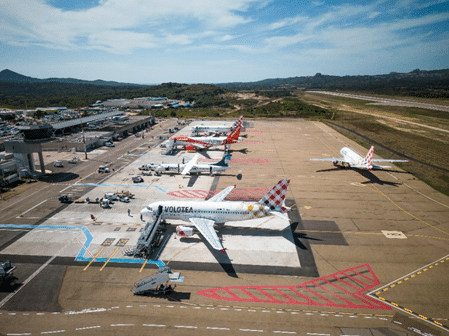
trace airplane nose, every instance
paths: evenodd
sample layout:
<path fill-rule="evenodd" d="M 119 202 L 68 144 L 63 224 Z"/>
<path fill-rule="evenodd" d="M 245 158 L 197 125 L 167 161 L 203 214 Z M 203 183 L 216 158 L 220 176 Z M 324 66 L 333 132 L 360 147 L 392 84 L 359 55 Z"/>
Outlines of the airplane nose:
<path fill-rule="evenodd" d="M 147 209 L 143 209 L 141 212 L 141 215 L 144 216 L 153 216 L 153 211 L 151 211 Z"/>

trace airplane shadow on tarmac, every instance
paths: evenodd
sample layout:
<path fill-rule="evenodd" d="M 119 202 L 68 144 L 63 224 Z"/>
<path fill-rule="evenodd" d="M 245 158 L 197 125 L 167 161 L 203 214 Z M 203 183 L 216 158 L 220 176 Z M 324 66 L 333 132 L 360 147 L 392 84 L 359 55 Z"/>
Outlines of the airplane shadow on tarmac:
<path fill-rule="evenodd" d="M 49 183 L 54 183 L 71 181 L 76 179 L 79 178 L 79 175 L 74 173 L 68 172 L 59 172 L 61 173 L 45 174 L 41 175 L 37 180 Z"/>
<path fill-rule="evenodd" d="M 395 182 L 385 181 L 380 179 L 369 170 L 358 169 L 354 168 L 350 168 L 337 166 L 338 167 L 333 168 L 318 170 L 316 171 L 317 173 L 322 172 L 338 171 L 343 169 L 354 170 L 367 179 L 368 180 L 360 183 L 362 184 L 369 184 L 388 185 L 395 186 L 402 185 L 402 183 L 400 182 Z M 403 173 L 407 174 L 407 172 L 400 171 L 396 170 L 393 170 L 383 169 L 382 172 L 386 172 Z"/>
<path fill-rule="evenodd" d="M 238 152 L 243 154 L 247 154 L 249 152 L 248 149 L 249 148 L 242 148 L 244 149 L 234 150 L 230 149 L 229 148 L 228 153 Z"/>

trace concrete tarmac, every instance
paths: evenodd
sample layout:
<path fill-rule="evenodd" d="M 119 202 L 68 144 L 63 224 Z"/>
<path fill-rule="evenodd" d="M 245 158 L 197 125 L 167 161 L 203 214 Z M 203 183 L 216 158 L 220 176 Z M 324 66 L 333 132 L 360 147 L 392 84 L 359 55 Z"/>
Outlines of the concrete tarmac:
<path fill-rule="evenodd" d="M 155 264 L 132 264 L 107 262 L 125 248 L 116 245 L 119 239 L 129 239 L 128 246 L 134 243 L 143 224 L 136 218 L 127 216 L 125 203 L 107 212 L 97 212 L 102 224 L 95 225 L 84 218 L 92 209 L 73 204 L 46 221 L 43 225 L 86 226 L 93 236 L 89 251 L 105 261 L 92 263 L 88 268 L 87 262 L 64 262 L 78 253 L 85 239 L 81 231 L 68 233 L 66 243 L 60 233 L 48 234 L 35 229 L 8 247 L 1 254 L 21 258 L 27 245 L 33 255 L 33 245 L 49 248 L 44 260 L 57 256 L 47 267 L 55 267 L 54 278 L 49 278 L 50 268 L 43 270 L 0 309 L 1 334 L 80 333 L 88 331 L 98 334 L 126 333 L 139 335 L 156 332 L 162 334 L 218 334 L 279 333 L 305 335 L 412 335 L 414 330 L 431 335 L 445 335 L 448 330 L 448 285 L 449 199 L 398 168 L 383 171 L 359 172 L 355 170 L 335 168 L 330 162 L 312 162 L 310 158 L 339 156 L 340 147 L 348 146 L 363 155 L 368 151 L 319 122 L 270 120 L 257 122 L 242 143 L 232 145 L 232 169 L 218 177 L 200 176 L 190 186 L 177 176 L 166 176 L 147 182 L 148 187 L 125 187 L 136 193 L 136 201 L 130 205 L 133 217 L 149 201 L 178 195 L 180 190 L 221 190 L 236 183 L 234 197 L 258 198 L 283 177 L 291 180 L 287 198 L 293 210 L 290 214 L 291 224 L 272 220 L 249 223 L 231 223 L 219 230 L 229 248 L 227 258 L 215 257 L 200 236 L 183 242 L 170 236 L 160 259 L 185 277 L 184 282 L 178 283 L 174 293 L 164 296 L 132 296 L 133 283 L 156 273 Z M 105 183 L 116 185 L 124 184 L 145 157 L 141 157 Z M 45 278 L 53 290 L 48 292 L 45 299 L 29 293 L 40 289 Z M 92 195 L 106 192 L 107 186 L 98 186 L 88 192 Z M 17 279 L 22 283 L 38 267 L 31 268 Z M 293 246 L 283 258 L 273 252 Z M 210 157 L 218 159 L 223 152 L 208 151 Z M 114 238 L 114 243 L 108 246 L 100 245 L 108 238 Z M 189 153 L 179 152 L 170 160 L 176 160 Z M 45 237 L 55 244 L 53 248 L 43 242 Z M 31 299 L 27 310 L 26 297 Z"/>

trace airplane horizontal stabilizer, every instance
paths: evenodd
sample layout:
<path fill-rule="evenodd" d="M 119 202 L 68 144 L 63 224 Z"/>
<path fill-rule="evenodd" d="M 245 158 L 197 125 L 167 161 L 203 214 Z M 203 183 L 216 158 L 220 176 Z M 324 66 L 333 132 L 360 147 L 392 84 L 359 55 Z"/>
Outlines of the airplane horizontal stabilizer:
<path fill-rule="evenodd" d="M 312 158 L 308 160 L 317 161 L 327 161 L 338 162 L 336 161 L 341 162 L 345 162 L 345 159 L 343 158 Z"/>
<path fill-rule="evenodd" d="M 286 215 L 277 211 L 270 211 L 269 213 L 278 217 L 287 221 L 290 221 L 289 217 Z"/>

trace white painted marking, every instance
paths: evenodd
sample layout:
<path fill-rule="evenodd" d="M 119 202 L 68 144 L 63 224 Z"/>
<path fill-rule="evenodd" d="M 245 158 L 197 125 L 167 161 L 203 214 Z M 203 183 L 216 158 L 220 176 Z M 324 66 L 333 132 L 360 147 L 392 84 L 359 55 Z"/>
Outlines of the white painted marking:
<path fill-rule="evenodd" d="M 85 327 L 77 328 L 74 330 L 85 330 L 99 328 L 102 326 L 92 326 L 90 327 Z"/>
<path fill-rule="evenodd" d="M 276 313 L 284 313 L 284 311 L 276 311 Z"/>
<path fill-rule="evenodd" d="M 180 306 L 180 308 L 188 308 L 185 306 Z"/>
<path fill-rule="evenodd" d="M 173 308 L 175 306 L 165 306 L 168 308 Z"/>
<path fill-rule="evenodd" d="M 282 331 L 273 331 L 273 333 L 289 334 L 297 334 L 297 332 Z"/>
<path fill-rule="evenodd" d="M 111 326 L 134 326 L 134 324 L 111 324 Z"/>
<path fill-rule="evenodd" d="M 162 325 L 152 324 L 143 324 L 143 326 L 154 327 L 166 327 L 166 325 Z"/>
<path fill-rule="evenodd" d="M 213 310 L 215 308 L 211 307 L 207 307 L 207 309 L 209 309 Z"/>
<path fill-rule="evenodd" d="M 61 190 L 59 193 L 61 193 L 67 189 L 73 187 L 71 185 Z"/>
<path fill-rule="evenodd" d="M 272 311 L 266 310 L 261 311 L 264 313 L 270 313 Z"/>
<path fill-rule="evenodd" d="M 233 309 L 236 311 L 242 311 L 242 309 Z"/>
<path fill-rule="evenodd" d="M 257 332 L 265 332 L 262 330 L 248 329 L 238 329 L 241 331 Z"/>
<path fill-rule="evenodd" d="M 37 313 L 36 315 L 40 316 L 45 315 L 45 313 Z"/>
<path fill-rule="evenodd" d="M 60 314 L 60 312 L 53 312 L 52 314 L 57 315 L 55 314 Z"/>
<path fill-rule="evenodd" d="M 307 315 L 315 315 L 312 313 L 304 313 Z"/>
<path fill-rule="evenodd" d="M 21 213 L 22 216 L 28 212 L 39 206 L 47 201 L 48 200 L 45 200 L 40 203 L 27 210 L 26 211 Z M 21 216 L 17 216 L 16 218 L 21 218 Z"/>
<path fill-rule="evenodd" d="M 297 312 L 290 312 L 290 314 L 300 314 Z"/>
<path fill-rule="evenodd" d="M 160 307 L 160 305 L 153 305 L 153 307 Z"/>
<path fill-rule="evenodd" d="M 41 334 L 49 334 L 58 333 L 62 333 L 66 331 L 64 330 L 56 330 L 58 331 L 53 331 L 41 332 Z"/>
<path fill-rule="evenodd" d="M 380 318 L 378 319 L 388 321 L 388 319 L 384 318 Z"/>
<path fill-rule="evenodd" d="M 399 231 L 391 231 L 381 230 L 381 231 L 387 238 L 392 239 L 407 239 L 407 238 L 403 232 Z"/>
<path fill-rule="evenodd" d="M 133 307 L 132 305 L 130 306 L 126 306 L 126 308 L 130 308 Z"/>
<path fill-rule="evenodd" d="M 250 310 L 250 309 L 247 311 L 252 312 L 256 312 L 256 310 Z"/>
<path fill-rule="evenodd" d="M 27 335 L 31 335 L 31 333 L 27 333 L 17 334 L 12 334 L 8 333 L 7 336 L 22 336 L 23 334 L 23 336 Z"/>
<path fill-rule="evenodd" d="M 228 308 L 222 308 L 219 310 L 228 310 Z"/>
<path fill-rule="evenodd" d="M 357 318 L 359 316 L 348 316 L 351 318 Z"/>
<path fill-rule="evenodd" d="M 201 309 L 201 307 L 195 307 L 197 306 L 193 307 L 193 309 Z"/>
<path fill-rule="evenodd" d="M 363 318 L 368 318 L 369 319 L 374 318 L 370 316 L 366 316 Z"/>
<path fill-rule="evenodd" d="M 335 317 L 343 317 L 343 315 L 335 315 Z"/>
<path fill-rule="evenodd" d="M 182 326 L 174 325 L 175 328 L 189 328 L 194 329 L 198 327 L 196 326 Z"/>
<path fill-rule="evenodd" d="M 207 327 L 207 329 L 214 330 L 231 330 L 229 328 L 225 328 L 213 327 Z"/>
<path fill-rule="evenodd" d="M 16 315 L 16 313 L 8 313 L 8 315 Z"/>
<path fill-rule="evenodd" d="M 138 305 L 141 307 L 146 307 L 146 305 Z"/>

